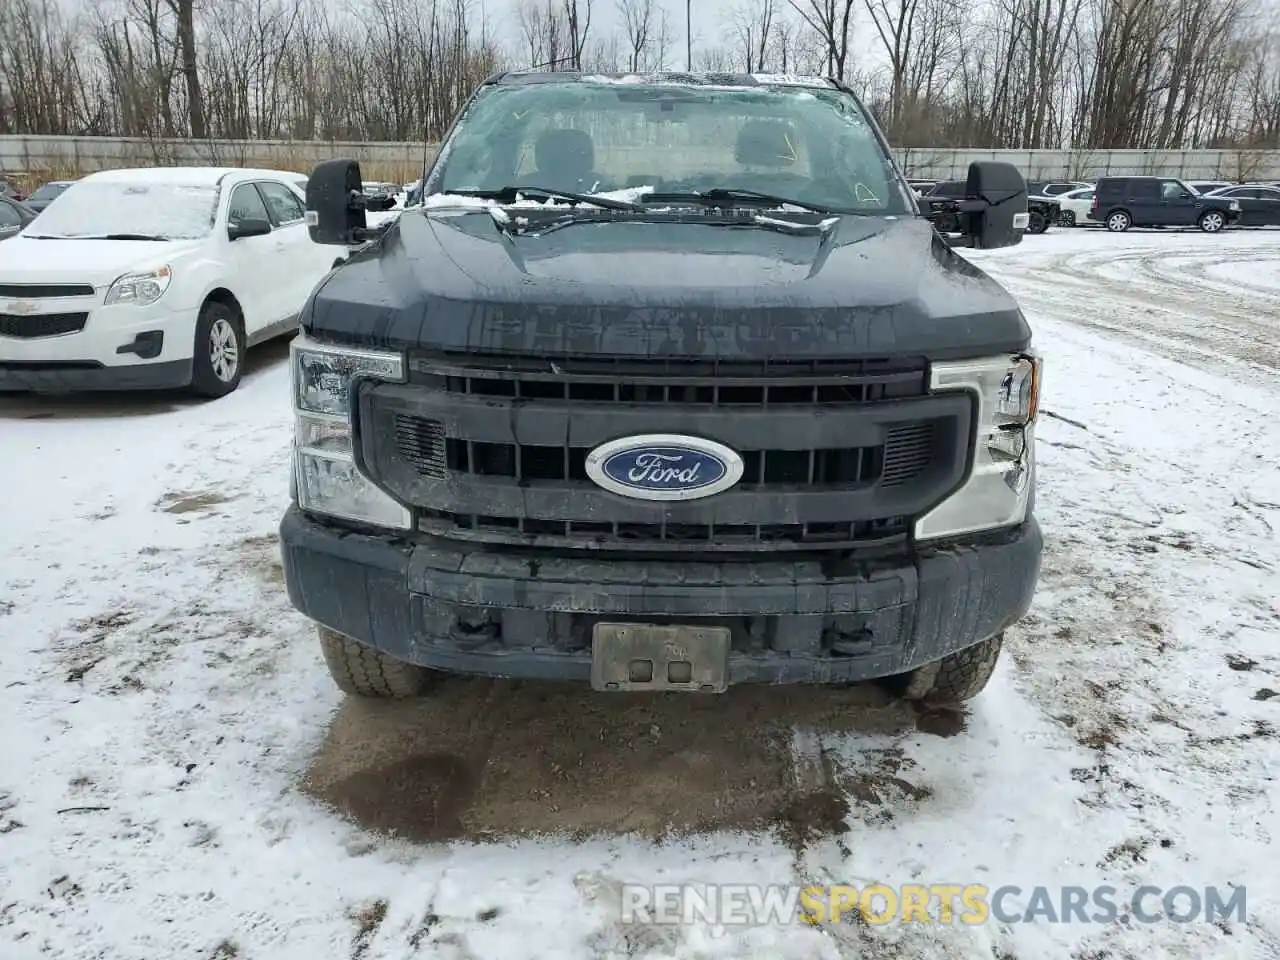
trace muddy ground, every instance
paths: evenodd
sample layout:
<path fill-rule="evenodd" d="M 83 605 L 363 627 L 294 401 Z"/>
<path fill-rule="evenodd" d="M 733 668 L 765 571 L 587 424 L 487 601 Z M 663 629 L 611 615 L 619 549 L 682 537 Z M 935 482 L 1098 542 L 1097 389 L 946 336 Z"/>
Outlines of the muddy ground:
<path fill-rule="evenodd" d="M 874 800 L 885 787 L 910 796 L 914 787 L 900 778 L 889 750 L 878 770 L 842 774 L 819 747 L 810 760 L 793 749 L 792 728 L 894 735 L 918 728 L 943 736 L 962 728 L 962 715 L 920 711 L 868 684 L 842 689 L 732 688 L 726 695 L 669 694 L 609 696 L 575 685 L 448 677 L 427 699 L 394 704 L 346 698 L 305 780 L 305 789 L 321 802 L 370 829 L 416 841 L 491 840 L 505 836 L 635 834 L 656 838 L 727 829 L 772 830 L 794 846 L 818 834 L 842 832 L 850 796 Z"/>

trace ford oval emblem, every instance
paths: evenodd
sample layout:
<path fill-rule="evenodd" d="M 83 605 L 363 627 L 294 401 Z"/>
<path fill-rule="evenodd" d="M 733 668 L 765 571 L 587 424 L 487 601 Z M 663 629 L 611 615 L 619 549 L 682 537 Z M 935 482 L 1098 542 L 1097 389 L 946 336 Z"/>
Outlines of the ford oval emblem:
<path fill-rule="evenodd" d="M 586 473 L 598 486 L 625 497 L 656 501 L 685 501 L 715 495 L 732 487 L 741 479 L 744 468 L 743 460 L 737 453 L 722 444 L 702 438 L 671 434 L 652 434 L 626 437 L 604 443 L 590 452 L 586 459 Z"/>

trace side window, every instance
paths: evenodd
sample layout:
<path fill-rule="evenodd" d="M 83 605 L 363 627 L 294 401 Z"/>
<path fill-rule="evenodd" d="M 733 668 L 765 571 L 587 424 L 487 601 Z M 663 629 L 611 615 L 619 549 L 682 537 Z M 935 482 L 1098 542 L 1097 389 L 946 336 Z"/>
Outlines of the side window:
<path fill-rule="evenodd" d="M 1160 180 L 1161 198 L 1167 200 L 1175 200 L 1180 198 L 1187 190 L 1182 183 L 1176 180 Z"/>
<path fill-rule="evenodd" d="M 0 229 L 6 229 L 20 226 L 22 221 L 17 211 L 8 204 L 0 201 Z"/>
<path fill-rule="evenodd" d="M 1147 179 L 1136 179 L 1129 182 L 1131 188 L 1129 192 L 1132 197 L 1140 199 L 1158 199 L 1161 195 L 1161 183 L 1155 180 Z"/>
<path fill-rule="evenodd" d="M 305 213 L 301 202 L 293 192 L 282 184 L 263 181 L 258 186 L 271 214 L 271 220 L 276 226 L 293 224 L 304 219 Z"/>
<path fill-rule="evenodd" d="M 255 185 L 250 183 L 245 183 L 236 187 L 231 196 L 228 213 L 228 222 L 232 223 L 253 219 L 264 220 L 270 222 L 271 218 Z"/>
<path fill-rule="evenodd" d="M 1260 190 L 1256 189 L 1243 189 L 1232 191 L 1227 195 L 1231 198 L 1242 199 L 1262 199 L 1269 195 Z"/>

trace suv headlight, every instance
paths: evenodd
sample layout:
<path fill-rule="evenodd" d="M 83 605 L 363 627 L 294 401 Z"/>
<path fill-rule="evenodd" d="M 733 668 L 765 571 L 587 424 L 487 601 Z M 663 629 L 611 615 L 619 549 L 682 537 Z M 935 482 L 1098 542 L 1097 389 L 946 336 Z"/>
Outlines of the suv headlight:
<path fill-rule="evenodd" d="M 394 529 L 411 529 L 412 513 L 365 477 L 355 464 L 352 447 L 351 405 L 354 381 L 361 377 L 397 382 L 405 380 L 403 355 L 323 345 L 301 334 L 291 342 L 290 362 L 295 424 L 293 451 L 294 481 L 298 505 L 303 510 Z"/>
<path fill-rule="evenodd" d="M 1041 385 L 1042 359 L 1034 352 L 973 360 L 935 363 L 931 369 L 930 386 L 934 392 L 964 390 L 973 394 L 976 400 L 976 426 L 971 471 L 959 489 L 915 523 L 915 539 L 928 540 L 1015 525 L 1026 521 L 1035 468 L 1034 433 Z"/>
<path fill-rule="evenodd" d="M 145 305 L 153 303 L 161 297 L 169 286 L 172 274 L 170 267 L 163 266 L 155 270 L 125 274 L 114 281 L 106 294 L 105 305 L 120 303 L 130 303 Z"/>

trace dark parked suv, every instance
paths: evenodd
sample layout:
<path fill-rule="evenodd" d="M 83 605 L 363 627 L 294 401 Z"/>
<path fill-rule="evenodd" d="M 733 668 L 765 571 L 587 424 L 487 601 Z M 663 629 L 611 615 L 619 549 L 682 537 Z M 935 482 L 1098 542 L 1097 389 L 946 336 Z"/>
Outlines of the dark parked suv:
<path fill-rule="evenodd" d="M 1132 226 L 1197 226 L 1206 233 L 1217 233 L 1240 218 L 1240 204 L 1232 199 L 1200 195 L 1180 179 L 1145 176 L 1125 177 L 1105 177 L 1098 180 L 1089 219 L 1105 224 L 1110 232 L 1124 232 Z"/>

